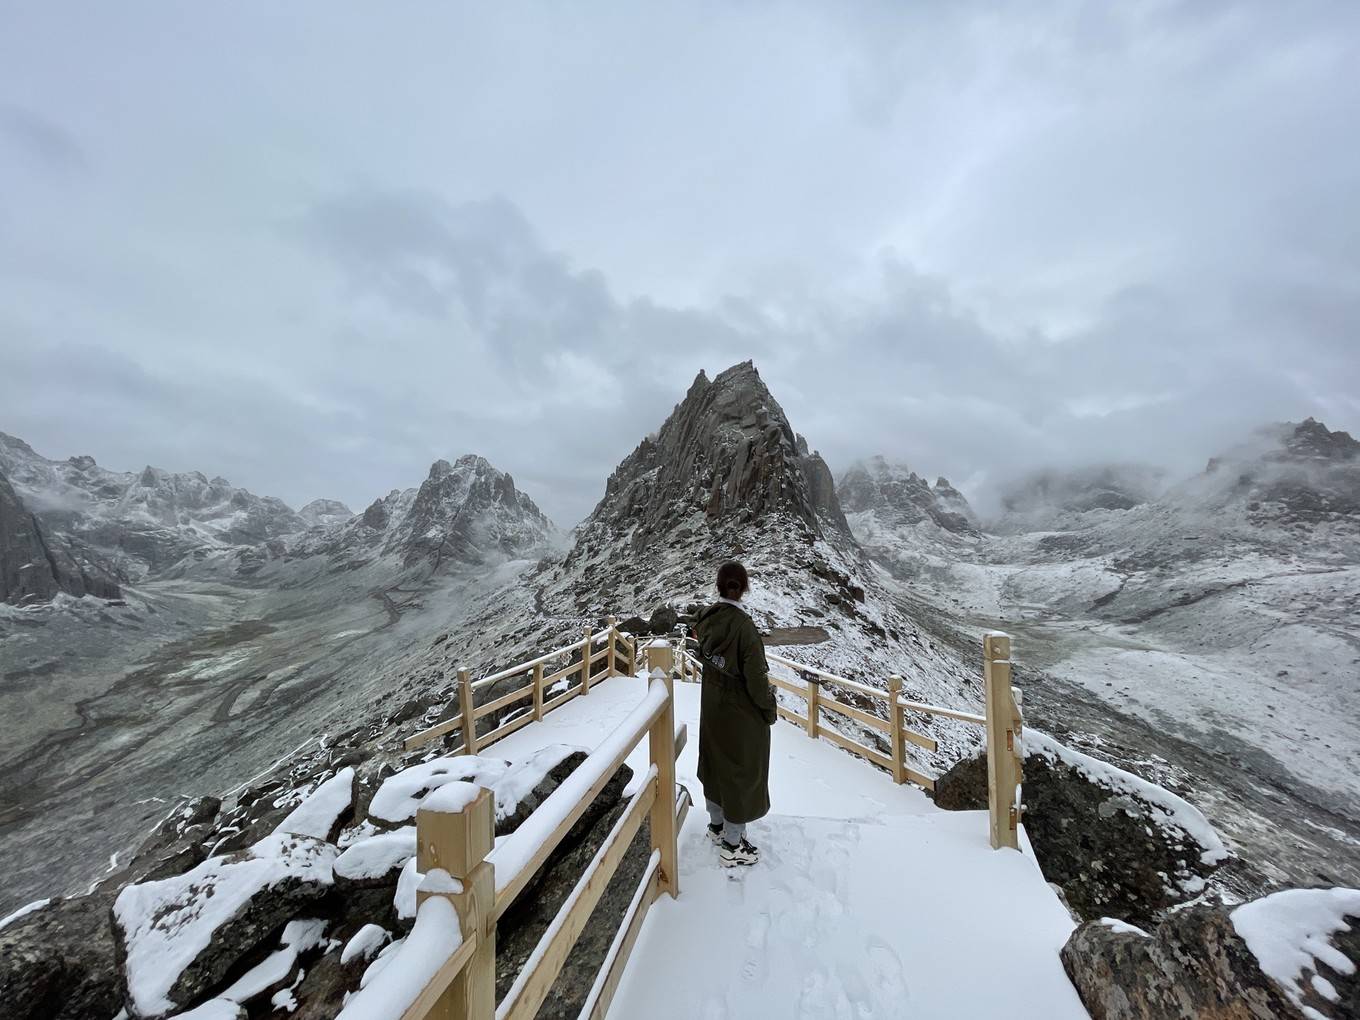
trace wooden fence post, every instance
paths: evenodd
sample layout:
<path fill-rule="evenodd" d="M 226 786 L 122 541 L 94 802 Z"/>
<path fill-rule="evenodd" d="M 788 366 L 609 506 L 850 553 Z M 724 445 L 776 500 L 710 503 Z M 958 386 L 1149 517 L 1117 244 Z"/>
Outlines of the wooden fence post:
<path fill-rule="evenodd" d="M 435 895 L 444 895 L 453 902 L 464 939 L 477 938 L 477 945 L 472 956 L 426 1016 L 435 1020 L 492 1020 L 495 1013 L 495 968 L 496 942 L 494 865 L 484 859 L 494 845 L 494 798 L 490 790 L 483 787 L 473 800 L 456 813 L 421 807 L 417 812 L 417 869 L 423 874 L 441 868 L 462 885 L 462 893 L 417 890 L 418 904 Z"/>
<path fill-rule="evenodd" d="M 613 616 L 607 616 L 606 623 L 609 631 L 607 649 L 607 667 L 606 676 L 611 677 L 615 675 L 616 644 L 618 636 L 616 627 L 617 623 L 617 618 Z"/>
<path fill-rule="evenodd" d="M 819 720 L 819 678 L 809 673 L 803 673 L 807 686 L 807 708 L 808 716 L 806 726 L 807 735 L 813 739 L 817 739 Z"/>
<path fill-rule="evenodd" d="M 656 767 L 658 787 L 650 812 L 650 824 L 652 848 L 661 852 L 658 888 L 674 897 L 678 895 L 678 851 L 676 817 L 676 797 L 674 705 L 673 650 L 669 643 L 658 640 L 649 645 L 646 651 L 649 677 L 662 679 L 667 689 L 666 707 L 649 731 L 649 748 L 651 763 Z"/>
<path fill-rule="evenodd" d="M 543 716 L 544 686 L 544 667 L 542 663 L 538 663 L 533 668 L 533 716 L 535 720 L 542 720 Z"/>
<path fill-rule="evenodd" d="M 462 729 L 464 745 L 464 752 L 470 755 L 476 755 L 478 746 L 477 741 L 473 691 L 470 676 L 470 670 L 466 668 L 459 668 L 458 675 L 460 698 L 460 705 L 462 713 Z"/>
<path fill-rule="evenodd" d="M 1000 632 L 991 632 L 983 640 L 988 766 L 988 790 L 991 846 L 995 849 L 1003 847 L 1018 848 L 1018 826 L 1016 750 L 1016 732 L 1014 728 L 1011 682 L 1010 637 Z"/>
<path fill-rule="evenodd" d="M 889 697 L 888 702 L 892 767 L 893 780 L 897 784 L 903 784 L 906 778 L 905 745 L 902 709 L 898 701 L 903 684 L 902 676 L 894 675 L 889 677 L 888 683 Z"/>
<path fill-rule="evenodd" d="M 581 691 L 582 695 L 588 694 L 590 683 L 590 675 L 592 652 L 592 630 L 587 626 L 584 640 L 582 646 L 582 662 Z"/>

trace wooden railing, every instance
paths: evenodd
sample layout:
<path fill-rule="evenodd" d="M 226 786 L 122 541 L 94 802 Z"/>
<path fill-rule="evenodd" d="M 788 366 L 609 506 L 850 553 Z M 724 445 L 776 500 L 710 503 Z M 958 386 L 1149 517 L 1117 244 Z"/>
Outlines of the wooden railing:
<path fill-rule="evenodd" d="M 1001 632 L 991 632 L 982 641 L 986 715 L 927 704 L 902 697 L 903 677 L 896 675 L 888 676 L 885 689 L 852 680 L 767 651 L 768 664 L 794 671 L 796 679 L 770 672 L 770 683 L 806 701 L 804 716 L 782 705 L 776 706 L 779 716 L 803 728 L 809 737 L 824 739 L 888 771 L 898 785 L 908 781 L 933 791 L 934 780 L 911 767 L 906 745 L 911 744 L 933 753 L 938 749 L 935 739 L 908 728 L 903 713 L 912 712 L 984 726 L 987 746 L 990 837 L 993 848 L 1018 847 L 1023 721 L 1020 692 L 1011 686 L 1010 638 Z M 854 740 L 824 723 L 822 712 L 837 714 L 885 735 L 888 753 Z M 681 648 L 676 669 L 681 681 L 698 681 L 703 666 L 695 656 Z M 842 698 L 833 697 L 827 688 L 838 689 Z M 858 699 L 858 706 L 841 699 Z"/>
<path fill-rule="evenodd" d="M 674 727 L 672 647 L 662 640 L 647 647 L 648 685 L 644 697 L 623 722 L 544 800 L 525 822 L 497 845 L 494 835 L 494 799 L 490 790 L 453 782 L 429 794 L 417 813 L 417 870 L 421 875 L 415 925 L 391 962 L 348 1001 L 340 1020 L 528 1020 L 535 1016 L 644 819 L 649 818 L 652 853 L 580 1016 L 601 1019 L 607 1011 L 648 908 L 661 893 L 678 894 L 677 834 L 689 807 L 689 793 L 675 783 L 675 761 L 686 735 Z M 634 794 L 498 1006 L 495 1000 L 495 925 L 645 735 L 651 764 Z M 477 716 L 470 697 L 462 705 L 470 726 Z M 583 677 L 589 678 L 589 647 L 599 635 L 588 635 Z M 481 683 L 514 675 L 505 671 Z"/>
<path fill-rule="evenodd" d="M 404 748 L 409 751 L 457 730 L 461 732 L 462 745 L 453 753 L 474 754 L 581 695 L 588 695 L 592 681 L 618 675 L 632 675 L 636 662 L 636 638 L 618 630 L 616 617 L 608 617 L 605 628 L 595 633 L 587 627 L 583 638 L 474 681 L 468 668 L 458 669 L 459 713 L 405 739 Z M 531 698 L 531 704 L 518 714 L 511 712 L 505 721 L 493 720 L 495 728 L 479 737 L 477 733 L 477 721 Z M 523 684 L 480 705 L 476 704 L 478 693 L 518 677 L 524 680 Z M 580 659 L 546 673 L 548 665 L 555 665 L 579 651 Z M 551 698 L 553 685 L 563 684 L 565 689 Z M 605 647 L 595 648 L 604 639 Z M 603 669 L 591 671 L 603 663 Z"/>

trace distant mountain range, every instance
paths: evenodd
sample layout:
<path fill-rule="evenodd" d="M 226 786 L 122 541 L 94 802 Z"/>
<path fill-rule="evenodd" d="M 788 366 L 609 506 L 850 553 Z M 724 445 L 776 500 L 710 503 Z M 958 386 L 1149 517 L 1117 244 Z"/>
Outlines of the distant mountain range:
<path fill-rule="evenodd" d="M 85 455 L 57 462 L 43 457 L 21 440 L 0 432 L 0 602 L 23 604 L 49 600 L 58 593 L 118 598 L 121 587 L 160 577 L 183 576 L 205 561 L 224 557 L 245 577 L 265 560 L 320 555 L 355 563 L 386 556 L 407 568 L 423 563 L 436 570 L 446 561 L 477 562 L 487 557 L 521 555 L 555 539 L 556 528 L 528 497 L 516 489 L 512 478 L 476 455 L 436 462 L 420 487 L 389 493 L 357 516 L 336 500 L 315 500 L 296 513 L 280 499 L 260 496 L 199 472 L 173 473 L 148 466 L 139 472 L 110 472 Z"/>

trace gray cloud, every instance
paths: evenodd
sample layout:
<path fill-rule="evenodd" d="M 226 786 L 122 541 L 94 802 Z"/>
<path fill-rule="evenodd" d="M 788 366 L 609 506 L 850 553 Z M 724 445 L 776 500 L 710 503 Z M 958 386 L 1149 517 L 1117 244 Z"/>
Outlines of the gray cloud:
<path fill-rule="evenodd" d="M 0 142 L 7 143 L 11 153 L 31 161 L 39 170 L 64 174 L 86 169 L 89 162 L 87 154 L 75 137 L 56 123 L 29 110 L 12 106 L 0 106 Z"/>
<path fill-rule="evenodd" d="M 1340 428 L 1360 419 L 1359 152 L 1347 127 L 1360 120 L 1360 12 L 1328 5 L 950 5 L 949 9 L 778 3 L 681 8 L 597 7 L 590 32 L 573 31 L 558 8 L 427 12 L 428 18 L 290 6 L 263 29 L 255 10 L 160 12 L 156 23 L 178 46 L 149 52 L 136 12 L 93 24 L 88 45 L 40 10 L 24 14 L 26 46 L 0 40 L 0 82 L 37 124 L 63 124 L 101 157 L 100 170 L 60 197 L 38 175 L 7 173 L 0 256 L 0 425 L 53 456 L 88 451 L 115 467 L 196 468 L 298 503 L 325 494 L 357 504 L 420 479 L 431 460 L 474 450 L 490 457 L 565 524 L 590 510 L 611 468 L 672 409 L 695 372 L 753 357 L 798 428 L 836 467 L 880 451 L 986 494 L 1000 477 L 1039 465 L 1142 458 L 1187 471 L 1258 423 L 1313 414 Z M 0 120 L 0 135 L 34 162 L 45 144 Z"/>

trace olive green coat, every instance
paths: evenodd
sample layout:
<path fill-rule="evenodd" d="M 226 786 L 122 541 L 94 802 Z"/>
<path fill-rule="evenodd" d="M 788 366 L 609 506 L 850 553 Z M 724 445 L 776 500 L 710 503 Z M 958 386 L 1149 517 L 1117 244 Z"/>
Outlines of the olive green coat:
<path fill-rule="evenodd" d="M 698 761 L 698 776 L 707 799 L 721 805 L 725 819 L 740 824 L 764 817 L 770 810 L 768 787 L 770 748 L 770 728 L 777 719 L 774 692 L 768 681 L 768 667 L 761 638 L 753 621 L 740 607 L 719 601 L 701 612 L 695 628 L 704 661 L 702 682 Z M 709 659 L 720 655 L 725 665 L 722 671 Z"/>

